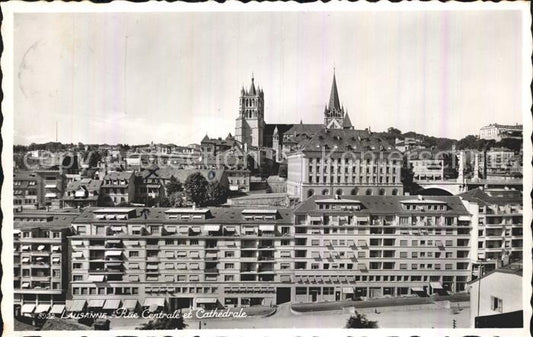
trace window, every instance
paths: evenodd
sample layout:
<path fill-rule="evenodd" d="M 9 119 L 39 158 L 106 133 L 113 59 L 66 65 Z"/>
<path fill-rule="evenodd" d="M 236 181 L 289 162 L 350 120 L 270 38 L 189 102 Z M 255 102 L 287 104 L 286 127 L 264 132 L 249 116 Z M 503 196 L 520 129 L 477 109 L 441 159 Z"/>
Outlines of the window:
<path fill-rule="evenodd" d="M 232 269 L 234 268 L 234 264 L 232 263 L 225 263 L 224 268 L 227 269 Z"/>
<path fill-rule="evenodd" d="M 492 296 L 491 297 L 491 310 L 499 312 L 503 312 L 503 306 L 502 299 Z"/>
<path fill-rule="evenodd" d="M 81 263 L 73 263 L 73 269 L 81 269 L 82 265 Z"/>
<path fill-rule="evenodd" d="M 81 275 L 73 275 L 73 281 L 81 281 L 83 280 L 83 276 Z"/>
<path fill-rule="evenodd" d="M 129 257 L 137 257 L 139 256 L 139 252 L 137 251 L 130 251 L 129 253 Z"/>
<path fill-rule="evenodd" d="M 224 278 L 225 281 L 234 281 L 234 275 L 225 275 Z"/>
<path fill-rule="evenodd" d="M 226 251 L 225 253 L 225 257 L 228 258 L 234 257 L 235 253 L 232 251 Z"/>

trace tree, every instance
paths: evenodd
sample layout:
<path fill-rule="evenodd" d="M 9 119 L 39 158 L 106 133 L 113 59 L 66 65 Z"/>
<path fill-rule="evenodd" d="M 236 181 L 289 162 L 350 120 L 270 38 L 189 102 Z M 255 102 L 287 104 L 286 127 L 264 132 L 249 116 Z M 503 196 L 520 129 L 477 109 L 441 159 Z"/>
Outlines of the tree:
<path fill-rule="evenodd" d="M 183 207 L 185 203 L 185 196 L 184 192 L 174 192 L 173 194 L 169 195 L 168 200 L 169 207 Z"/>
<path fill-rule="evenodd" d="M 169 182 L 166 185 L 167 196 L 168 195 L 170 195 L 176 192 L 179 192 L 183 190 L 183 188 L 181 182 L 176 178 L 172 175 L 170 178 Z"/>
<path fill-rule="evenodd" d="M 398 129 L 393 127 L 389 127 L 387 130 L 387 134 L 388 133 L 393 136 L 396 137 L 398 137 L 402 135 L 402 132 Z"/>
<path fill-rule="evenodd" d="M 368 320 L 364 314 L 360 314 L 356 311 L 355 310 L 355 315 L 350 316 L 350 318 L 348 319 L 345 327 L 348 328 L 352 329 L 363 328 L 363 329 L 368 328 L 378 328 L 378 326 L 377 321 L 372 321 Z"/>
<path fill-rule="evenodd" d="M 184 321 L 183 317 L 180 312 L 178 317 L 175 318 L 171 317 L 157 318 L 148 322 L 143 324 L 138 330 L 182 330 L 188 325 Z"/>
<path fill-rule="evenodd" d="M 184 183 L 184 187 L 185 193 L 188 199 L 193 202 L 200 206 L 206 205 L 207 199 L 207 191 L 208 183 L 205 177 L 199 172 L 195 172 L 188 176 Z"/>
<path fill-rule="evenodd" d="M 219 205 L 225 203 L 229 194 L 229 190 L 227 186 L 223 186 L 217 181 L 213 182 L 212 182 L 207 186 L 208 202 L 211 205 Z"/>

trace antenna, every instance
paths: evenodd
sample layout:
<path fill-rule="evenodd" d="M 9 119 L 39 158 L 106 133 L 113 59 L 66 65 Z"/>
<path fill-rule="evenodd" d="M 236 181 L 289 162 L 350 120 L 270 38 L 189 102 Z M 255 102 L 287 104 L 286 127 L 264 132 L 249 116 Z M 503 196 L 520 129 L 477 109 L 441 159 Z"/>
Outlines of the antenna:
<path fill-rule="evenodd" d="M 128 37 L 126 34 L 125 38 L 124 47 L 124 67 L 123 78 L 124 102 L 123 101 L 124 107 L 124 113 L 127 114 L 127 84 L 126 80 L 127 64 L 127 47 Z"/>
<path fill-rule="evenodd" d="M 56 120 L 55 131 L 55 140 L 57 144 L 58 141 L 58 123 Z"/>

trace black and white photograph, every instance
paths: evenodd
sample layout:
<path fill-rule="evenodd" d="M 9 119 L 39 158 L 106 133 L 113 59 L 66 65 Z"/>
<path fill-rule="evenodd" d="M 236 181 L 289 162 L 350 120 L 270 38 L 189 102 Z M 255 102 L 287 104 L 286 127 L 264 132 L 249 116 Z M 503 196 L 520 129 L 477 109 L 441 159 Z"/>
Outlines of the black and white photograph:
<path fill-rule="evenodd" d="M 316 335 L 380 336 L 384 333 L 454 336 L 528 336 L 531 317 L 531 95 L 531 20 L 527 1 L 511 3 L 358 4 L 353 3 L 277 4 L 104 4 L 6 3 L 2 28 L 3 50 L 2 201 L 2 316 L 5 336 L 55 336 L 67 329 L 72 336 L 87 336 L 100 330 L 143 336 L 152 333 L 204 335 L 214 328 L 219 335 L 289 335 L 304 328 Z"/>

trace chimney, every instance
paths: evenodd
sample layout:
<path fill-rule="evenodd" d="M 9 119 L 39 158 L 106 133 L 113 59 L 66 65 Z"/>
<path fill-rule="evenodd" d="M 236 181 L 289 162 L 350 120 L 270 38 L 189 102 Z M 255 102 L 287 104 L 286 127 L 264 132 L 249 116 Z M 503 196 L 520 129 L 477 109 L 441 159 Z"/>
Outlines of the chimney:
<path fill-rule="evenodd" d="M 192 207 L 193 210 L 197 209 L 196 208 L 196 204 L 197 203 L 193 202 Z"/>

